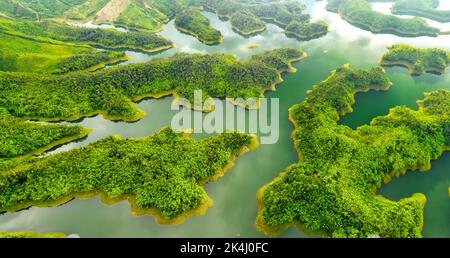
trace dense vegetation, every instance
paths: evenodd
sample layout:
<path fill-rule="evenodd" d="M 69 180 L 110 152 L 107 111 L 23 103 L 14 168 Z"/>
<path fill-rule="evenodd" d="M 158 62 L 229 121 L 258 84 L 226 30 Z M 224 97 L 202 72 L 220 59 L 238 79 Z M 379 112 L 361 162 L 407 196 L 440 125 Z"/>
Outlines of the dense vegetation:
<path fill-rule="evenodd" d="M 127 60 L 127 55 L 123 52 L 118 52 L 100 51 L 102 52 L 87 53 L 83 53 L 77 54 L 63 61 L 58 64 L 58 73 L 65 73 L 84 70 L 96 70 L 104 67 L 105 65 L 115 63 L 122 61 Z"/>
<path fill-rule="evenodd" d="M 316 38 L 326 35 L 328 32 L 328 25 L 326 22 L 320 21 L 318 22 L 311 23 L 303 22 L 291 22 L 285 29 L 287 35 L 290 35 L 295 37 L 301 40 L 304 40 Z"/>
<path fill-rule="evenodd" d="M 84 3 L 73 7 L 64 13 L 64 16 L 68 19 L 73 20 L 84 21 L 88 21 L 96 16 L 96 14 L 111 0 L 89 0 Z"/>
<path fill-rule="evenodd" d="M 243 35 L 250 35 L 255 33 L 260 32 L 266 29 L 266 23 L 256 16 L 251 13 L 247 12 L 239 11 L 233 14 L 230 19 L 231 24 L 233 29 L 239 33 Z"/>
<path fill-rule="evenodd" d="M 411 15 L 418 16 L 431 19 L 436 21 L 445 23 L 450 21 L 450 10 L 440 10 L 436 9 L 439 5 L 439 0 L 397 0 L 391 11 L 395 14 L 404 15 Z"/>
<path fill-rule="evenodd" d="M 39 19 L 60 17 L 67 11 L 72 8 L 83 4 L 89 0 L 86 0 L 23 0 L 2 0 L 0 3 L 0 11 L 6 15 L 15 18 L 20 18 Z"/>
<path fill-rule="evenodd" d="M 128 6 L 118 17 L 114 22 L 114 24 L 128 28 L 133 29 L 152 31 L 157 31 L 161 30 L 163 25 L 170 21 L 180 11 L 186 6 L 184 0 L 157 0 L 153 1 L 131 0 L 131 2 Z"/>
<path fill-rule="evenodd" d="M 27 122 L 22 119 L 13 117 L 7 113 L 4 109 L 0 109 L 0 158 L 11 158 L 28 154 L 39 154 L 48 149 L 57 145 L 69 142 L 86 136 L 89 131 L 88 130 L 78 126 L 54 125 L 44 125 L 37 123 L 33 123 Z"/>
<path fill-rule="evenodd" d="M 175 23 L 177 29 L 183 32 L 194 36 L 198 39 L 205 44 L 210 45 L 218 44 L 222 42 L 223 38 L 219 31 L 211 27 L 210 22 L 206 17 L 201 14 L 200 10 L 192 8 L 188 8 L 176 16 Z"/>
<path fill-rule="evenodd" d="M 420 18 L 403 19 L 392 15 L 387 15 L 373 11 L 370 3 L 365 0 L 328 0 L 327 10 L 331 11 L 338 12 L 342 18 L 352 24 L 365 30 L 368 30 L 374 33 L 388 33 L 403 36 L 415 37 L 422 36 L 437 36 L 440 34 L 440 30 L 429 26 L 426 21 Z"/>
<path fill-rule="evenodd" d="M 346 66 L 336 70 L 329 78 L 313 87 L 305 101 L 292 107 L 290 111 L 290 117 L 296 127 L 292 137 L 295 142 L 301 162 L 291 166 L 274 181 L 260 190 L 258 196 L 260 207 L 257 223 L 259 229 L 268 234 L 277 234 L 290 225 L 295 224 L 308 233 L 337 237 L 367 237 L 372 234 L 382 237 L 420 237 L 423 220 L 423 207 L 425 203 L 425 196 L 417 194 L 397 202 L 388 200 L 375 194 L 376 189 L 384 182 L 388 182 L 392 176 L 398 176 L 409 170 L 420 169 L 425 170 L 430 168 L 430 161 L 438 158 L 446 148 L 450 147 L 450 92 L 443 90 L 427 94 L 418 111 L 403 107 L 393 108 L 387 116 L 375 118 L 371 123 L 353 130 L 347 126 L 338 124 L 339 118 L 352 110 L 355 94 L 373 89 L 382 90 L 389 88 L 391 84 L 381 68 L 377 67 L 370 70 L 356 70 Z"/>
<path fill-rule="evenodd" d="M 245 35 L 249 35 L 264 30 L 266 22 L 272 22 L 286 30 L 287 34 L 295 36 L 299 39 L 310 39 L 326 35 L 328 26 L 323 21 L 316 23 L 310 23 L 310 16 L 302 13 L 305 8 L 305 6 L 297 1 L 286 1 L 282 2 L 268 1 L 259 1 L 221 0 L 197 0 L 198 3 L 210 9 L 214 10 L 219 17 L 230 19 L 233 29 L 239 33 Z"/>
<path fill-rule="evenodd" d="M 76 27 L 48 21 L 40 22 L 14 21 L 4 20 L 0 19 L 0 29 L 8 33 L 32 39 L 44 40 L 51 39 L 60 41 L 87 44 L 104 48 L 112 49 L 127 48 L 152 52 L 170 48 L 173 46 L 171 42 L 155 34 L 140 32 L 121 32 L 116 30 L 106 29 L 97 29 Z"/>
<path fill-rule="evenodd" d="M 389 50 L 382 58 L 381 64 L 387 66 L 394 66 L 398 65 L 407 67 L 412 75 L 421 75 L 427 72 L 437 73 L 440 74 L 445 73 L 447 68 L 450 64 L 450 52 L 443 50 L 434 48 L 432 49 L 421 49 L 406 45 L 393 45 Z"/>
<path fill-rule="evenodd" d="M 66 202 L 77 196 L 91 196 L 100 194 L 105 201 L 129 199 L 134 212 L 157 215 L 159 222 L 176 219 L 185 219 L 184 215 L 197 209 L 203 209 L 210 204 L 210 200 L 202 186 L 210 180 L 219 176 L 232 164 L 232 159 L 249 148 L 255 147 L 255 139 L 248 134 L 228 133 L 197 141 L 180 135 L 167 128 L 151 136 L 140 139 L 121 139 L 117 136 L 105 139 L 80 149 L 43 158 L 30 158 L 8 170 L 0 170 L 0 211 L 14 211 L 33 205 L 53 205 Z"/>
<path fill-rule="evenodd" d="M 304 51 L 293 49 L 279 49 L 255 56 L 249 61 L 242 62 L 230 55 L 223 54 L 201 55 L 178 54 L 170 58 L 153 60 L 147 63 L 116 67 L 102 70 L 94 73 L 80 72 L 64 75 L 27 74 L 17 73 L 0 73 L 0 107 L 7 109 L 13 116 L 49 120 L 70 120 L 102 112 L 109 119 L 137 120 L 143 115 L 131 101 L 144 97 L 159 95 L 163 93 L 172 93 L 192 100 L 194 91 L 198 89 L 203 91 L 203 97 L 234 98 L 241 97 L 245 99 L 262 96 L 262 93 L 280 81 L 280 72 L 292 69 L 290 63 L 305 57 Z"/>
<path fill-rule="evenodd" d="M 65 238 L 67 237 L 65 234 L 61 233 L 46 233 L 26 232 L 0 232 L 0 238 Z"/>
<path fill-rule="evenodd" d="M 93 65 L 97 66 L 114 61 L 117 55 L 124 55 L 117 53 L 106 54 L 85 45 L 74 45 L 61 42 L 42 42 L 17 36 L 5 34 L 0 32 L 0 71 L 44 73 L 60 73 L 64 70 L 73 70 L 77 68 L 89 68 Z M 71 61 L 76 61 L 80 63 L 72 63 Z M 83 61 L 89 59 L 89 62 Z M 72 67 L 69 69 L 65 68 Z"/>

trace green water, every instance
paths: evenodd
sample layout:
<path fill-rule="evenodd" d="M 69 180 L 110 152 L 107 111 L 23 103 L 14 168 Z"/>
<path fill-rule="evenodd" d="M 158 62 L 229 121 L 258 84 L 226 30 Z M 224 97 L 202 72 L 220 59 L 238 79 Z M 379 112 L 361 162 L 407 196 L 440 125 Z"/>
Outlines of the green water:
<path fill-rule="evenodd" d="M 178 52 L 201 53 L 231 53 L 243 60 L 257 53 L 281 47 L 300 47 L 308 53 L 308 59 L 296 64 L 297 73 L 283 75 L 285 82 L 278 86 L 277 91 L 265 94 L 269 98 L 280 98 L 280 116 L 279 141 L 272 145 L 262 145 L 256 150 L 236 159 L 236 166 L 217 182 L 208 184 L 205 188 L 215 203 L 204 216 L 189 218 L 181 225 L 158 225 L 152 216 L 135 217 L 129 214 L 129 203 L 123 202 L 113 206 L 105 206 L 96 198 L 89 200 L 75 200 L 63 206 L 48 208 L 32 208 L 19 212 L 0 215 L 0 231 L 15 231 L 34 230 L 42 232 L 57 231 L 89 237 L 265 237 L 253 227 L 257 211 L 256 193 L 259 188 L 272 180 L 289 165 L 297 162 L 297 155 L 290 137 L 293 127 L 288 120 L 288 108 L 304 99 L 308 89 L 325 78 L 333 69 L 347 63 L 355 67 L 367 68 L 376 65 L 388 46 L 395 43 L 406 43 L 421 47 L 438 47 L 449 50 L 449 36 L 434 38 L 404 39 L 389 35 L 374 35 L 351 26 L 334 14 L 324 11 L 324 2 L 308 1 L 308 10 L 315 19 L 325 19 L 331 22 L 330 34 L 322 38 L 306 42 L 301 42 L 286 37 L 278 27 L 271 25 L 268 30 L 252 38 L 245 38 L 233 32 L 228 23 L 220 21 L 214 14 L 206 13 L 215 28 L 219 29 L 224 36 L 224 43 L 217 46 L 205 46 L 192 37 L 178 32 L 170 22 L 161 34 L 175 42 L 178 48 L 154 55 L 127 51 L 132 58 L 129 62 L 143 62 L 159 57 L 166 57 Z M 423 234 L 428 237 L 450 236 L 450 199 L 446 190 L 450 185 L 450 155 L 446 154 L 434 163 L 432 170 L 425 173 L 411 172 L 382 187 L 379 192 L 394 201 L 417 192 L 423 192 L 429 199 L 425 208 L 425 222 Z M 415 100 L 423 98 L 423 92 L 441 88 L 450 89 L 450 76 L 425 75 L 411 78 L 403 68 L 391 68 L 386 71 L 395 85 L 389 92 L 373 92 L 357 95 L 354 113 L 347 115 L 340 122 L 354 128 L 367 123 L 375 116 L 384 115 L 394 106 L 403 105 L 415 108 Z M 112 122 L 105 120 L 100 116 L 85 119 L 77 124 L 95 129 L 86 140 L 66 145 L 53 152 L 58 152 L 80 147 L 108 136 L 118 134 L 124 137 L 141 137 L 151 134 L 165 126 L 169 126 L 175 111 L 170 110 L 172 98 L 145 100 L 137 105 L 149 115 L 137 123 Z M 280 237 L 304 237 L 308 236 L 291 227 Z M 246 45 L 252 43 L 260 44 L 259 48 L 247 50 Z M 194 135 L 195 139 L 208 135 Z"/>

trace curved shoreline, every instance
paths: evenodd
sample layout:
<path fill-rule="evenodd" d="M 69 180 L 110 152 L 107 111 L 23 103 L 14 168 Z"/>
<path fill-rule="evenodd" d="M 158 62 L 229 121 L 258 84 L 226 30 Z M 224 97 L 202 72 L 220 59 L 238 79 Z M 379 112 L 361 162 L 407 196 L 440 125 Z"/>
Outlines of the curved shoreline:
<path fill-rule="evenodd" d="M 248 37 L 258 34 L 265 31 L 267 28 L 267 26 L 265 26 L 261 28 L 252 30 L 248 32 L 245 32 L 236 28 L 235 26 L 232 26 L 232 30 L 241 35 L 241 36 Z"/>
<path fill-rule="evenodd" d="M 413 32 L 407 32 L 401 31 L 396 28 L 392 28 L 388 27 L 378 29 L 371 26 L 372 25 L 362 23 L 351 19 L 351 18 L 339 12 L 339 14 L 341 18 L 354 26 L 364 30 L 369 31 L 375 34 L 392 34 L 401 37 L 423 37 L 421 36 L 438 37 L 440 34 L 440 32 L 435 33 L 423 32 L 411 33 Z M 434 27 L 429 27 L 432 28 Z"/>
<path fill-rule="evenodd" d="M 106 205 L 113 205 L 126 200 L 130 203 L 130 214 L 137 216 L 149 215 L 154 217 L 157 223 L 165 225 L 174 225 L 182 223 L 190 216 L 200 216 L 205 214 L 209 208 L 213 205 L 213 201 L 206 192 L 203 186 L 209 182 L 215 182 L 227 172 L 231 170 L 234 166 L 234 160 L 241 155 L 258 148 L 259 144 L 256 135 L 251 134 L 251 140 L 249 144 L 243 147 L 235 153 L 231 154 L 227 162 L 217 171 L 212 175 L 201 182 L 196 184 L 203 189 L 204 198 L 199 206 L 178 215 L 172 218 L 167 218 L 163 217 L 158 209 L 154 208 L 139 208 L 136 203 L 134 195 L 130 193 L 122 194 L 114 197 L 108 196 L 103 190 L 95 190 L 70 194 L 53 200 L 36 202 L 30 201 L 4 209 L 0 209 L 0 214 L 4 212 L 18 212 L 33 207 L 37 207 L 42 208 L 59 206 L 70 202 L 75 199 L 84 200 L 99 197 L 100 202 Z M 182 133 L 180 137 L 189 138 L 189 133 Z M 121 139 L 122 137 L 118 136 L 114 136 Z"/>
<path fill-rule="evenodd" d="M 43 154 L 48 151 L 67 144 L 87 137 L 93 130 L 92 128 L 83 127 L 83 128 L 79 134 L 62 138 L 62 139 L 55 141 L 32 152 L 27 153 L 23 155 L 14 158 L 21 158 L 27 156 L 39 156 Z"/>
<path fill-rule="evenodd" d="M 108 61 L 102 62 L 100 63 L 83 70 L 80 71 L 83 71 L 94 72 L 98 70 L 100 70 L 110 65 L 118 64 L 126 61 L 130 60 L 130 57 L 126 55 L 123 56 L 123 57 L 112 59 Z M 67 73 L 62 73 L 65 74 Z"/>
<path fill-rule="evenodd" d="M 216 45 L 223 43 L 223 39 L 224 40 L 222 33 L 219 39 L 215 41 L 208 41 L 202 38 L 196 33 L 188 29 L 182 28 L 177 25 L 174 23 L 175 28 L 181 32 L 194 37 L 200 41 L 202 43 L 209 46 Z"/>
<path fill-rule="evenodd" d="M 328 28 L 326 31 L 325 31 L 314 33 L 310 35 L 303 35 L 293 32 L 285 30 L 285 34 L 288 36 L 291 36 L 299 40 L 301 40 L 306 41 L 315 39 L 320 38 L 328 34 L 329 32 Z"/>
<path fill-rule="evenodd" d="M 399 9 L 394 8 L 392 13 L 396 15 L 408 15 L 426 18 L 432 20 L 442 23 L 446 23 L 450 22 L 450 17 L 445 17 L 440 16 L 437 14 L 435 14 L 418 9 L 414 9 L 402 7 Z M 432 9 L 435 10 L 437 9 Z"/>
<path fill-rule="evenodd" d="M 400 60 L 398 61 L 390 61 L 383 59 L 381 59 L 379 63 L 381 66 L 390 67 L 394 67 L 399 66 L 407 69 L 410 74 L 414 76 L 418 76 L 422 75 L 426 73 L 438 74 L 439 75 L 445 74 L 448 72 L 447 69 L 442 70 L 430 67 L 426 67 L 423 73 L 418 73 L 414 72 L 414 65 L 409 62 L 405 60 L 405 61 Z"/>

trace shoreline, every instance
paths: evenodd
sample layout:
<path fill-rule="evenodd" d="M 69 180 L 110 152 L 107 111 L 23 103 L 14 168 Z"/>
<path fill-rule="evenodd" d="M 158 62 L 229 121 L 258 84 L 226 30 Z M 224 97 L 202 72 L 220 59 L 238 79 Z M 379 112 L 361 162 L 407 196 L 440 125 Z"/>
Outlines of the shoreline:
<path fill-rule="evenodd" d="M 76 135 L 65 137 L 59 140 L 53 142 L 34 151 L 12 158 L 12 159 L 16 158 L 20 158 L 28 156 L 39 156 L 43 154 L 48 151 L 58 147 L 60 147 L 69 143 L 86 138 L 93 130 L 92 128 L 83 127 L 80 133 Z"/>
<path fill-rule="evenodd" d="M 125 193 L 114 197 L 109 196 L 103 191 L 97 189 L 78 193 L 74 193 L 63 196 L 53 200 L 35 202 L 29 201 L 4 209 L 0 209 L 0 214 L 4 212 L 17 212 L 28 209 L 32 207 L 37 207 L 42 208 L 60 206 L 66 204 L 75 199 L 84 200 L 90 199 L 98 197 L 101 203 L 108 206 L 117 204 L 126 200 L 130 205 L 130 214 L 137 216 L 142 216 L 146 215 L 153 216 L 158 224 L 165 225 L 176 225 L 181 223 L 191 216 L 200 216 L 205 214 L 209 208 L 213 206 L 213 201 L 203 187 L 207 183 L 216 181 L 227 172 L 231 170 L 234 166 L 234 160 L 241 155 L 258 148 L 259 144 L 256 135 L 251 134 L 251 140 L 249 144 L 244 146 L 234 154 L 232 152 L 227 162 L 217 171 L 212 175 L 201 182 L 196 184 L 203 189 L 204 197 L 199 206 L 184 212 L 172 218 L 167 218 L 163 217 L 158 209 L 154 208 L 143 208 L 137 207 L 134 195 L 129 193 Z M 181 133 L 181 137 L 185 138 L 189 138 L 190 133 Z M 119 136 L 114 136 L 121 140 L 123 138 Z"/>
<path fill-rule="evenodd" d="M 354 26 L 359 28 L 363 30 L 369 31 L 375 34 L 392 34 L 401 37 L 412 37 L 410 38 L 427 36 L 430 37 L 438 37 L 441 33 L 439 29 L 438 28 L 439 32 L 434 33 L 430 33 L 425 31 L 415 32 L 416 33 L 400 31 L 396 28 L 391 28 L 389 27 L 377 29 L 368 24 L 365 24 L 358 21 L 353 20 L 349 17 L 339 12 L 339 14 L 341 18 Z M 429 28 L 433 28 L 435 27 L 431 27 Z"/>
<path fill-rule="evenodd" d="M 232 30 L 241 35 L 241 36 L 248 37 L 258 34 L 262 32 L 266 31 L 267 27 L 268 26 L 265 26 L 261 28 L 252 30 L 248 32 L 245 32 L 236 28 L 236 27 L 231 24 L 231 21 L 230 23 L 232 27 Z"/>
<path fill-rule="evenodd" d="M 177 25 L 174 23 L 175 28 L 181 32 L 183 33 L 194 37 L 202 43 L 209 46 L 218 45 L 222 43 L 224 39 L 222 33 L 221 35 L 217 41 L 209 41 L 205 40 L 202 38 L 196 33 L 188 29 L 182 28 Z M 211 24 L 210 25 L 211 27 Z"/>
<path fill-rule="evenodd" d="M 391 67 L 402 67 L 407 69 L 409 73 L 410 74 L 414 76 L 419 76 L 428 73 L 440 75 L 447 74 L 448 72 L 447 68 L 443 70 L 441 70 L 434 68 L 430 67 L 426 67 L 423 73 L 418 73 L 414 72 L 414 65 L 407 61 L 400 60 L 396 61 L 390 61 L 383 59 L 382 58 L 379 62 L 380 66 Z"/>

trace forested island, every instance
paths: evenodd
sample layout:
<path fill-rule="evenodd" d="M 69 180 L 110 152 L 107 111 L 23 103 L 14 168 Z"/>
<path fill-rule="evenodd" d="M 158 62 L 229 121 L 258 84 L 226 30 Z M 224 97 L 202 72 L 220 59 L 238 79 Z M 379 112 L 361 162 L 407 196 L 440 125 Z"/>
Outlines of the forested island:
<path fill-rule="evenodd" d="M 133 102 L 146 97 L 157 97 L 173 94 L 177 97 L 185 97 L 193 102 L 194 90 L 203 90 L 203 97 L 232 98 L 260 98 L 264 91 L 274 89 L 274 85 L 281 82 L 281 73 L 287 71 L 293 72 L 292 62 L 300 60 L 306 57 L 305 53 L 298 49 L 277 49 L 253 57 L 247 61 L 239 61 L 233 56 L 225 54 L 212 54 L 208 55 L 196 54 L 178 54 L 170 58 L 153 60 L 147 63 L 137 64 L 110 68 L 95 72 L 81 72 L 59 75 L 0 72 L 0 108 L 4 108 L 13 116 L 47 121 L 74 120 L 91 115 L 100 114 L 111 120 L 137 121 L 146 114 L 137 108 Z"/>
<path fill-rule="evenodd" d="M 392 8 L 392 13 L 400 15 L 410 15 L 422 17 L 431 19 L 440 22 L 445 23 L 450 22 L 450 10 L 441 10 L 435 9 L 439 6 L 440 2 L 439 0 L 396 0 L 394 5 Z"/>
<path fill-rule="evenodd" d="M 223 37 L 219 31 L 211 27 L 210 20 L 201 14 L 200 10 L 193 8 L 188 8 L 177 15 L 175 20 L 175 24 L 176 28 L 180 31 L 194 36 L 198 39 L 205 44 L 209 45 L 213 45 L 221 43 L 223 41 Z"/>
<path fill-rule="evenodd" d="M 325 21 L 312 22 L 309 15 L 303 13 L 305 5 L 295 1 L 276 2 L 272 1 L 258 2 L 248 0 L 244 1 L 236 0 L 196 0 L 204 7 L 215 12 L 220 18 L 230 20 L 233 29 L 240 34 L 247 36 L 260 32 L 266 29 L 266 22 L 273 23 L 285 30 L 286 34 L 293 36 L 300 40 L 307 40 L 317 38 L 328 34 L 328 26 Z"/>
<path fill-rule="evenodd" d="M 339 118 L 352 111 L 355 93 L 371 90 L 386 90 L 392 85 L 382 68 L 377 67 L 367 70 L 353 69 L 345 66 L 336 70 L 325 80 L 313 87 L 305 101 L 290 108 L 290 118 L 296 128 L 292 136 L 299 154 L 300 162 L 289 167 L 274 181 L 260 189 L 258 193 L 259 211 L 256 225 L 261 232 L 270 235 L 276 235 L 291 225 L 296 225 L 302 230 L 310 234 L 333 237 L 365 237 L 376 235 L 384 238 L 399 237 L 420 237 L 423 223 L 423 208 L 427 198 L 422 194 L 417 194 L 399 201 L 391 201 L 376 194 L 376 190 L 384 183 L 389 182 L 392 177 L 401 175 L 410 170 L 428 170 L 431 166 L 430 162 L 438 158 L 450 145 L 450 92 L 445 89 L 426 94 L 425 99 L 419 102 L 419 110 L 413 110 L 403 106 L 392 108 L 387 116 L 374 118 L 371 123 L 353 130 L 347 126 L 338 124 Z"/>
<path fill-rule="evenodd" d="M 407 45 L 399 45 L 401 44 L 392 46 L 389 50 L 383 57 L 381 61 L 381 65 L 386 66 L 402 66 L 407 68 L 411 74 L 416 76 L 421 75 L 428 72 L 438 74 L 443 74 L 447 72 L 447 68 L 450 64 L 450 52 L 440 49 L 435 48 L 427 49 L 422 49 Z"/>
<path fill-rule="evenodd" d="M 65 234 L 61 233 L 46 233 L 26 232 L 0 232 L 0 238 L 65 238 L 67 237 Z"/>
<path fill-rule="evenodd" d="M 90 198 L 98 195 L 103 202 L 111 204 L 124 200 L 130 201 L 132 213 L 140 215 L 147 214 L 156 216 L 158 223 L 181 223 L 188 215 L 201 214 L 213 203 L 202 186 L 211 180 L 215 180 L 233 165 L 233 158 L 257 147 L 257 138 L 247 134 L 225 133 L 198 141 L 189 138 L 184 134 L 175 133 L 172 129 L 166 128 L 150 136 L 140 139 L 123 139 L 118 136 L 110 137 L 81 148 L 47 157 L 37 158 L 30 157 L 19 160 L 12 164 L 0 159 L 0 184 L 2 188 L 0 195 L 0 211 L 13 212 L 32 206 L 46 207 L 65 203 L 75 198 Z"/>
<path fill-rule="evenodd" d="M 436 37 L 441 33 L 439 29 L 429 26 L 425 20 L 417 17 L 408 19 L 400 18 L 392 15 L 388 15 L 373 11 L 370 2 L 363 0 L 328 0 L 327 10 L 338 13 L 342 18 L 353 25 L 365 30 L 371 31 L 373 33 L 384 33 L 407 37 L 431 36 Z"/>
<path fill-rule="evenodd" d="M 44 125 L 37 123 L 26 122 L 22 119 L 11 116 L 4 109 L 0 109 L 0 158 L 12 158 L 28 154 L 34 155 L 38 155 L 56 146 L 64 144 L 85 137 L 91 131 L 89 129 L 78 126 L 56 125 Z"/>

